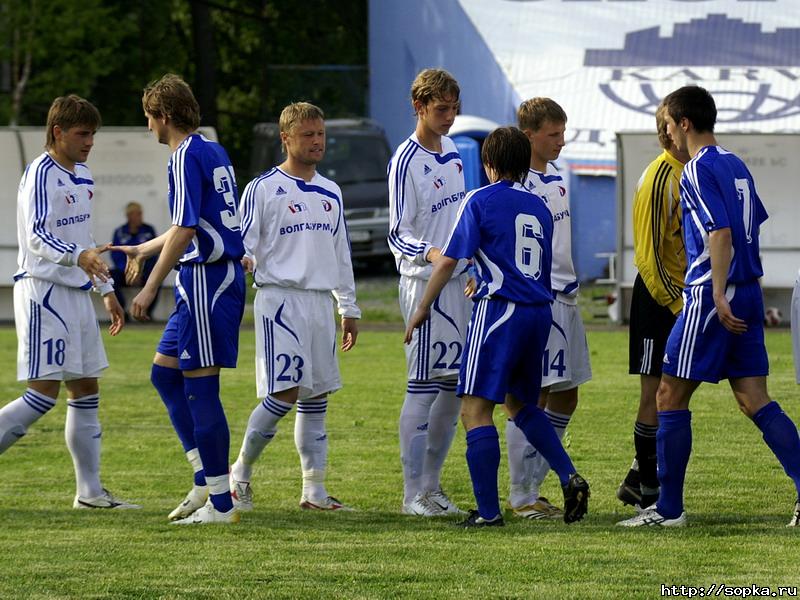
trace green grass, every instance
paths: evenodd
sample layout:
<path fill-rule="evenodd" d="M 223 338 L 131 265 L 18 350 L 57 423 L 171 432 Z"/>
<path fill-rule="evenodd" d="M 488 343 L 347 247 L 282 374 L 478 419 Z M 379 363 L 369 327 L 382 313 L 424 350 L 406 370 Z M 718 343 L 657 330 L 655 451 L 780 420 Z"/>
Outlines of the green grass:
<path fill-rule="evenodd" d="M 175 528 L 165 518 L 191 484 L 190 471 L 161 404 L 148 382 L 149 365 L 159 332 L 156 328 L 133 327 L 105 343 L 112 366 L 102 381 L 101 415 L 104 427 L 103 482 L 121 496 L 143 503 L 143 511 L 116 512 L 72 511 L 73 472 L 63 439 L 64 400 L 0 460 L 0 598 L 347 598 L 398 597 L 429 598 L 659 598 L 661 584 L 800 585 L 798 531 L 784 528 L 794 501 L 793 488 L 752 424 L 739 413 L 726 385 L 701 387 L 693 402 L 695 435 L 685 497 L 691 525 L 683 530 L 620 530 L 614 522 L 633 514 L 618 503 L 613 494 L 632 457 L 632 426 L 638 394 L 638 381 L 627 374 L 627 332 L 591 331 L 589 335 L 595 379 L 582 388 L 580 405 L 571 426 L 571 456 L 593 487 L 589 516 L 579 524 L 509 521 L 504 529 L 464 532 L 449 528 L 446 523 L 398 515 L 402 485 L 396 429 L 405 383 L 400 331 L 363 331 L 355 350 L 341 358 L 345 388 L 331 400 L 329 491 L 360 509 L 352 514 L 307 514 L 296 508 L 300 489 L 299 462 L 293 445 L 290 415 L 254 471 L 256 507 L 238 526 Z M 247 327 L 242 333 L 240 369 L 224 372 L 222 386 L 235 456 L 254 399 L 253 334 Z M 771 391 L 796 422 L 800 418 L 787 331 L 775 331 L 767 336 L 772 364 Z M 464 455 L 463 432 L 459 434 L 445 468 L 444 487 L 463 506 L 473 506 Z M 13 378 L 16 345 L 13 329 L 0 329 L 0 356 L 9 367 L 0 389 L 9 401 L 23 389 Z M 552 475 L 542 491 L 553 499 L 561 497 Z M 501 496 L 507 488 L 507 465 L 501 464 Z"/>

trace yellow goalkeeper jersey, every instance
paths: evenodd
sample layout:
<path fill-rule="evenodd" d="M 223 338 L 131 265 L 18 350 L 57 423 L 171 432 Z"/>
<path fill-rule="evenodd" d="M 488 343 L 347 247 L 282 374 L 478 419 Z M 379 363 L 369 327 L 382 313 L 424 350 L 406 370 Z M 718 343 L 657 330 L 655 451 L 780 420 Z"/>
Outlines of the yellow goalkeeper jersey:
<path fill-rule="evenodd" d="M 683 305 L 682 294 L 686 264 L 681 226 L 680 185 L 683 164 L 665 150 L 660 156 L 648 165 L 637 184 L 633 205 L 633 223 L 635 264 L 650 294 L 659 304 L 667 307 L 675 314 L 679 313 Z"/>

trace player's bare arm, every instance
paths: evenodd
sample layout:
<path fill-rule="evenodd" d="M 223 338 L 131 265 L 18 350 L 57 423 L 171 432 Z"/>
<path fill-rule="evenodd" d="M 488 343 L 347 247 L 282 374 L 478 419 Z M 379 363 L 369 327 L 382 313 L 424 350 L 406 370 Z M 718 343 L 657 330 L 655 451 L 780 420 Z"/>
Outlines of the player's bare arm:
<path fill-rule="evenodd" d="M 131 315 L 139 321 L 148 320 L 147 310 L 152 303 L 161 284 L 180 258 L 195 235 L 195 229 L 173 225 L 162 235 L 165 239 L 159 258 L 143 288 L 132 301 Z"/>
<path fill-rule="evenodd" d="M 432 273 L 419 306 L 409 320 L 405 335 L 405 343 L 409 344 L 412 339 L 413 330 L 421 326 L 430 315 L 430 308 L 434 301 L 451 278 L 454 271 L 458 263 L 457 260 L 441 254 L 434 264 Z"/>
<path fill-rule="evenodd" d="M 747 327 L 745 322 L 733 315 L 728 301 L 725 295 L 728 275 L 732 258 L 732 240 L 730 227 L 712 231 L 709 235 L 710 257 L 712 272 L 712 281 L 713 297 L 719 320 L 725 328 L 733 333 L 740 334 L 746 331 Z"/>

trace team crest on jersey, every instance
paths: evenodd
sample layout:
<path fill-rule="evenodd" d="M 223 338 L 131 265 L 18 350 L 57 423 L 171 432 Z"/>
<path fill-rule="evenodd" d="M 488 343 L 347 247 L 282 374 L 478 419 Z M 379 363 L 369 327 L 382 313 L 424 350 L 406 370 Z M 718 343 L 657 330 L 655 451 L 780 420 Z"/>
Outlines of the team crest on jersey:
<path fill-rule="evenodd" d="M 558 186 L 560 196 L 563 197 L 566 195 L 566 188 L 562 186 Z"/>
<path fill-rule="evenodd" d="M 288 193 L 280 186 L 279 186 L 276 191 L 276 195 L 285 195 Z"/>
<path fill-rule="evenodd" d="M 322 203 L 323 207 L 326 212 L 330 212 L 332 209 L 332 205 L 329 200 L 323 199 L 322 198 Z"/>
<path fill-rule="evenodd" d="M 440 189 L 445 186 L 446 182 L 445 178 L 438 176 L 440 177 L 436 177 L 433 181 L 434 186 L 436 189 Z"/>
<path fill-rule="evenodd" d="M 458 162 L 455 163 L 455 164 L 458 170 L 458 173 L 461 174 L 463 170 L 463 166 L 462 163 Z"/>
<path fill-rule="evenodd" d="M 289 211 L 294 214 L 301 212 L 309 210 L 307 206 L 304 202 L 295 202 L 297 203 L 289 204 L 288 207 Z"/>
<path fill-rule="evenodd" d="M 426 175 L 430 173 L 431 171 L 430 167 L 426 164 L 425 166 L 424 164 L 424 175 Z"/>
<path fill-rule="evenodd" d="M 73 204 L 77 203 L 78 200 L 76 195 L 74 194 L 66 194 L 65 197 L 66 204 Z"/>

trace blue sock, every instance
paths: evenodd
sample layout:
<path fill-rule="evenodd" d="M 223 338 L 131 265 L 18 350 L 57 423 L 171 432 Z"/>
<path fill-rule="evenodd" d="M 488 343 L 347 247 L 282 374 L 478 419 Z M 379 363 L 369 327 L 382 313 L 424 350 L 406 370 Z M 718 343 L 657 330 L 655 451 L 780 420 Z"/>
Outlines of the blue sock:
<path fill-rule="evenodd" d="M 500 450 L 498 433 L 495 427 L 487 425 L 475 428 L 467 432 L 466 436 L 467 446 L 466 457 L 472 482 L 474 495 L 477 502 L 479 512 L 481 517 L 490 520 L 501 514 L 499 505 L 497 477 L 500 460 Z"/>
<path fill-rule="evenodd" d="M 692 447 L 691 412 L 687 410 L 675 410 L 658 412 L 658 428 L 656 436 L 657 448 L 657 463 L 658 477 L 660 484 L 660 493 L 657 505 L 658 514 L 671 520 L 678 517 L 683 513 L 683 492 L 685 476 Z"/>
<path fill-rule="evenodd" d="M 762 432 L 764 440 L 778 459 L 787 474 L 793 481 L 800 497 L 800 439 L 796 426 L 782 410 L 778 402 L 772 401 L 760 409 L 753 417 L 754 422 Z"/>
<path fill-rule="evenodd" d="M 526 404 L 516 415 L 514 422 L 523 433 L 531 445 L 542 455 L 559 478 L 561 485 L 567 485 L 570 476 L 577 471 L 565 450 L 545 412 L 534 404 Z"/>
<path fill-rule="evenodd" d="M 184 388 L 188 404 L 194 423 L 194 435 L 203 465 L 211 500 L 215 508 L 222 512 L 228 512 L 232 507 L 228 477 L 230 436 L 228 426 L 219 395 L 219 375 L 200 377 L 184 377 Z"/>
<path fill-rule="evenodd" d="M 151 371 L 151 382 L 159 394 L 167 409 L 169 417 L 186 453 L 196 447 L 194 432 L 194 422 L 186 400 L 183 373 L 179 370 L 153 364 Z"/>

